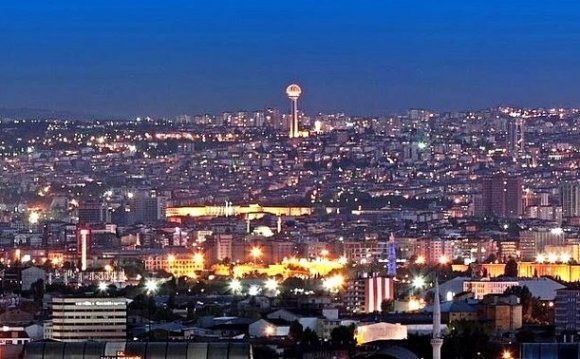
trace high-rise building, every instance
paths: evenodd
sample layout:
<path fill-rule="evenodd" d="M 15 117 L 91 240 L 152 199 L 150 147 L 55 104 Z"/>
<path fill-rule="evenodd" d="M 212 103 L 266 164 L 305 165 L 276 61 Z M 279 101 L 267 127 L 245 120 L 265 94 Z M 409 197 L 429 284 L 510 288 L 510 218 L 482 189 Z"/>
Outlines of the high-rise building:
<path fill-rule="evenodd" d="M 476 209 L 476 214 L 480 216 L 493 216 L 503 218 L 517 218 L 521 216 L 523 211 L 522 207 L 523 180 L 519 177 L 508 176 L 504 174 L 499 174 L 482 178 L 480 182 L 481 188 L 481 201 Z"/>
<path fill-rule="evenodd" d="M 222 261 L 227 258 L 233 261 L 232 254 L 233 236 L 228 234 L 215 234 L 217 235 L 208 236 L 204 244 L 204 250 L 206 255 L 207 261 L 209 265 L 217 263 Z"/>
<path fill-rule="evenodd" d="M 125 298 L 82 298 L 76 297 L 68 298 L 53 298 L 51 303 L 52 311 L 52 318 L 50 322 L 45 325 L 45 339 L 51 339 L 68 342 L 103 341 L 126 341 L 127 315 L 127 302 Z"/>
<path fill-rule="evenodd" d="M 520 232 L 520 243 L 519 241 L 520 258 L 525 261 L 537 259 L 539 255 L 547 255 L 545 246 L 562 246 L 566 243 L 564 234 L 561 228 L 534 228 L 536 229 L 525 230 Z"/>
<path fill-rule="evenodd" d="M 510 154 L 514 159 L 518 158 L 525 149 L 524 146 L 524 138 L 525 126 L 523 118 L 519 117 L 508 119 L 507 128 L 507 144 L 508 150 Z"/>
<path fill-rule="evenodd" d="M 580 311 L 577 310 L 580 306 L 580 288 L 564 288 L 556 291 L 556 297 L 554 302 L 555 318 L 554 322 L 557 335 L 572 335 L 576 336 L 580 330 Z"/>
<path fill-rule="evenodd" d="M 563 183 L 560 187 L 560 194 L 561 198 L 562 210 L 563 217 L 569 218 L 570 217 L 580 217 L 580 181 L 575 181 Z"/>
<path fill-rule="evenodd" d="M 456 241 L 438 238 L 423 238 L 418 240 L 417 241 L 417 250 L 416 248 L 417 261 L 427 264 L 434 264 L 447 263 L 454 259 L 455 255 L 455 247 Z"/>
<path fill-rule="evenodd" d="M 291 112 L 290 125 L 289 138 L 296 138 L 300 137 L 300 133 L 298 117 L 298 99 L 302 91 L 300 87 L 296 84 L 290 84 L 286 89 L 286 93 L 289 98 L 291 102 Z"/>
<path fill-rule="evenodd" d="M 99 201 L 91 200 L 86 200 L 80 202 L 78 209 L 78 213 L 79 223 L 91 224 L 96 223 L 105 223 L 111 220 L 107 208 L 105 204 Z"/>
<path fill-rule="evenodd" d="M 138 191 L 132 194 L 132 197 L 129 202 L 130 223 L 150 223 L 165 219 L 166 202 L 166 198 L 160 195 L 155 191 Z"/>
<path fill-rule="evenodd" d="M 358 273 L 356 278 L 351 279 L 345 289 L 344 294 L 344 301 L 346 306 L 346 310 L 355 313 L 365 313 L 380 312 L 382 309 L 381 304 L 386 300 L 391 300 L 395 298 L 394 282 L 392 278 L 380 275 L 377 273 Z"/>

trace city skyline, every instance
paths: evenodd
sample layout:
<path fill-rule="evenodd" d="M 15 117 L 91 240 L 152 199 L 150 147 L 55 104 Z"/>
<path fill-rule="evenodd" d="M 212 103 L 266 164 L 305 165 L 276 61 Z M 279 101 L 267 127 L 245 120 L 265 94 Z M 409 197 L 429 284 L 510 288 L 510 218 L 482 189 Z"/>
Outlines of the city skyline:
<path fill-rule="evenodd" d="M 34 359 L 100 358 L 104 359 L 209 358 L 255 359 L 370 358 L 479 358 L 528 359 L 580 357 L 580 81 L 580 22 L 576 21 L 580 4 L 570 1 L 435 1 L 317 0 L 114 1 L 84 2 L 30 0 L 0 5 L 0 327 L 0 358 Z"/>

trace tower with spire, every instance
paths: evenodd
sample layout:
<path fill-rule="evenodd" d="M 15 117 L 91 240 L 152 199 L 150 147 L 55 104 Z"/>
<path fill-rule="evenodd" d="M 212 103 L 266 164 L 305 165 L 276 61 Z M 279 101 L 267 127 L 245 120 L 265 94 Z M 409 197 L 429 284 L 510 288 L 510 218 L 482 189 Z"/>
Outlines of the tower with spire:
<path fill-rule="evenodd" d="M 441 335 L 441 318 L 440 297 L 438 281 L 438 278 L 435 278 L 434 302 L 433 307 L 433 330 L 431 342 L 432 348 L 432 359 L 441 359 L 441 348 L 443 344 L 443 339 Z"/>
<path fill-rule="evenodd" d="M 391 232 L 388 244 L 388 267 L 387 274 L 392 277 L 396 277 L 396 245 L 395 238 L 392 232 Z"/>

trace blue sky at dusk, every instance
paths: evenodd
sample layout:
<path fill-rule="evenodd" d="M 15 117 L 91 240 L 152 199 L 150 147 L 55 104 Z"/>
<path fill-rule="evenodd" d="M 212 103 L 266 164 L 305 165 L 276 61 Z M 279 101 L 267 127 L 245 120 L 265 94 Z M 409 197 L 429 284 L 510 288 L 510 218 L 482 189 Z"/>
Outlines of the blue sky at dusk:
<path fill-rule="evenodd" d="M 302 107 L 311 112 L 345 111 L 356 114 L 384 114 L 417 107 L 447 110 L 488 107 L 500 104 L 539 106 L 580 106 L 580 4 L 576 1 L 478 1 L 302 0 L 286 1 L 264 0 L 164 1 L 0 0 L 0 107 L 28 107 L 119 115 L 153 114 L 162 115 L 260 109 L 267 106 L 288 107 L 283 91 L 287 83 L 295 81 L 303 86 Z"/>

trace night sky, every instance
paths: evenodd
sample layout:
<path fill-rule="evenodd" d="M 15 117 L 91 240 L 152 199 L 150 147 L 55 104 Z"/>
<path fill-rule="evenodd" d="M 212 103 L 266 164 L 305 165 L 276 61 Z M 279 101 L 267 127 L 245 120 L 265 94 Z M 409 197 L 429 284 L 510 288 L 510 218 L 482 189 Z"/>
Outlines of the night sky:
<path fill-rule="evenodd" d="M 446 110 L 477 109 L 503 104 L 527 106 L 580 106 L 580 5 L 578 1 L 490 0 L 449 1 L 377 0 L 264 0 L 198 1 L 158 0 L 154 1 L 106 0 L 95 1 L 75 0 L 0 0 L 0 107 L 11 108 L 26 107 L 129 116 L 140 114 L 163 115 L 261 109 L 268 106 L 289 107 L 282 91 L 289 82 L 297 81 L 303 88 L 302 107 L 310 112 L 345 112 L 364 115 L 393 113 L 412 107 Z"/>

